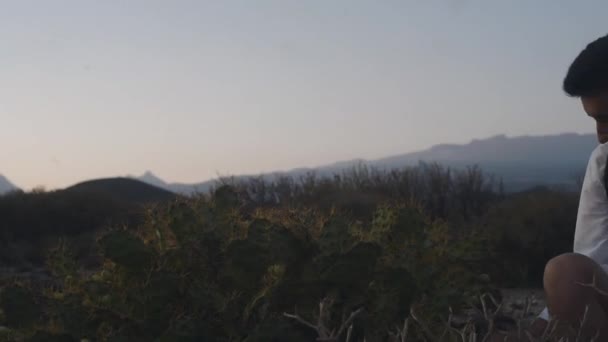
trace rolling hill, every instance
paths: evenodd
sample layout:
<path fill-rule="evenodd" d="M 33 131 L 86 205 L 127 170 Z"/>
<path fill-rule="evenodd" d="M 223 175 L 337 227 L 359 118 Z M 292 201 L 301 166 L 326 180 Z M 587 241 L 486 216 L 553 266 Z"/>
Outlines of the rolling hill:
<path fill-rule="evenodd" d="M 69 192 L 90 193 L 88 194 L 99 195 L 126 202 L 135 203 L 145 203 L 166 201 L 175 198 L 177 194 L 162 188 L 154 186 L 139 180 L 128 178 L 107 178 L 103 179 L 92 180 L 76 184 L 61 191 Z"/>
<path fill-rule="evenodd" d="M 421 162 L 435 162 L 455 168 L 462 168 L 473 165 L 479 165 L 486 172 L 502 178 L 507 190 L 517 191 L 540 185 L 557 186 L 574 189 L 578 178 L 584 170 L 590 153 L 597 144 L 595 134 L 585 134 L 566 133 L 558 135 L 508 137 L 504 134 L 484 139 L 476 139 L 467 144 L 440 144 L 425 150 L 372 160 L 360 159 L 335 163 L 314 168 L 302 168 L 271 173 L 263 176 L 271 178 L 278 175 L 299 176 L 312 171 L 323 177 L 347 170 L 357 165 L 362 164 L 381 169 L 390 169 L 416 165 Z M 195 184 L 167 183 L 149 171 L 137 179 L 173 192 L 185 194 L 208 191 L 215 183 L 214 179 Z M 247 178 L 251 175 L 242 175 L 235 178 Z"/>

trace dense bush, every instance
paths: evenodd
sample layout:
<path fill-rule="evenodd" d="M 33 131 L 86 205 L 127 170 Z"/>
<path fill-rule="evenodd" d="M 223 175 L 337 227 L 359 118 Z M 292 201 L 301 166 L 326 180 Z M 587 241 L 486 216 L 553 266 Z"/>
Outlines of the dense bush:
<path fill-rule="evenodd" d="M 435 163 L 430 164 L 422 163 L 418 166 L 389 170 L 377 169 L 361 165 L 331 177 L 321 177 L 312 172 L 298 178 L 284 177 L 263 177 L 240 180 L 236 179 L 225 179 L 221 182 L 238 188 L 241 199 L 251 207 L 298 206 L 311 206 L 325 210 L 336 208 L 348 211 L 353 215 L 365 217 L 373 213 L 377 205 L 389 200 L 398 201 L 407 201 L 414 200 L 421 204 L 431 217 L 455 221 L 468 221 L 483 214 L 492 204 L 504 197 L 504 190 L 501 182 L 483 173 L 479 167 L 473 166 L 458 170 L 447 168 Z"/>
<path fill-rule="evenodd" d="M 0 265 L 18 265 L 29 264 L 40 265 L 44 263 L 44 258 L 48 247 L 56 243 L 57 237 L 74 237 L 74 241 L 78 243 L 81 251 L 78 256 L 83 257 L 91 246 L 91 236 L 97 231 L 109 225 L 134 224 L 140 219 L 141 205 L 136 203 L 115 198 L 104 194 L 81 191 L 34 191 L 29 193 L 17 192 L 0 197 Z"/>
<path fill-rule="evenodd" d="M 73 194 L 68 200 L 51 193 L 16 194 L 0 200 L 1 232 L 9 248 L 2 251 L 6 258 L 32 247 L 18 244 L 42 236 L 66 237 L 45 259 L 54 279 L 46 283 L 8 280 L 0 282 L 0 324 L 11 328 L 9 334 L 40 340 L 71 340 L 85 338 L 96 340 L 160 341 L 191 340 L 220 341 L 310 341 L 317 337 L 340 333 L 340 340 L 350 333 L 353 341 L 384 341 L 416 306 L 419 317 L 442 326 L 449 306 L 456 310 L 482 292 L 498 287 L 537 284 L 548 258 L 571 249 L 577 200 L 576 194 L 543 189 L 515 194 L 504 194 L 499 183 L 486 176 L 475 166 L 458 172 L 434 164 L 388 172 L 359 168 L 335 178 L 318 178 L 311 174 L 298 180 L 280 178 L 272 180 L 256 179 L 245 182 L 230 181 L 207 195 L 146 207 L 134 206 Z M 101 266 L 82 270 L 82 257 L 91 254 Z M 410 338 L 417 340 L 424 331 L 420 326 L 410 328 Z"/>
<path fill-rule="evenodd" d="M 328 324 L 339 327 L 343 316 L 360 309 L 361 313 L 353 322 L 353 334 L 369 341 L 386 341 L 388 331 L 403 321 L 415 301 L 425 300 L 427 314 L 461 303 L 465 290 L 474 293 L 483 289 L 474 270 L 459 261 L 462 254 L 473 255 L 468 249 L 482 246 L 470 240 L 451 241 L 446 223 L 429 219 L 415 204 L 383 204 L 368 221 L 359 221 L 339 212 L 323 214 L 315 210 L 263 209 L 250 212 L 243 209 L 236 193 L 229 187 L 222 187 L 210 201 L 203 198 L 178 201 L 149 212 L 145 222 L 134 231 L 112 230 L 100 237 L 98 243 L 105 260 L 103 268 L 90 275 L 79 273 L 65 245 L 53 251 L 49 262 L 61 286 L 41 289 L 15 284 L 5 287 L 0 298 L 8 327 L 18 329 L 106 340 L 172 340 L 180 339 L 218 341 L 246 340 L 251 341 L 310 341 L 315 335 L 314 330 L 284 316 L 284 312 L 295 312 L 311 321 L 320 301 L 331 303 L 333 316 L 328 318 Z"/>
<path fill-rule="evenodd" d="M 238 190 L 239 199 L 246 209 L 286 207 L 316 208 L 326 213 L 333 209 L 344 211 L 356 218 L 370 218 L 380 204 L 390 201 L 404 202 L 414 200 L 421 204 L 431 217 L 449 220 L 452 225 L 477 217 L 500 198 L 499 184 L 483 174 L 479 168 L 472 167 L 462 171 L 454 171 L 436 164 L 423 164 L 418 167 L 412 167 L 399 170 L 383 171 L 361 166 L 331 178 L 318 177 L 311 173 L 296 179 L 281 177 L 271 179 L 255 178 L 237 182 L 228 182 Z M 174 198 L 168 192 L 129 179 L 109 179 L 82 183 L 66 190 L 47 192 L 39 189 L 29 193 L 19 192 L 0 197 L 0 266 L 38 267 L 43 264 L 45 251 L 60 237 L 67 236 L 80 251 L 76 256 L 81 259 L 92 259 L 87 255 L 91 247 L 91 235 L 105 226 L 125 224 L 131 226 L 135 225 L 143 204 L 150 202 L 165 202 Z"/>
<path fill-rule="evenodd" d="M 489 259 L 494 261 L 493 269 L 489 271 L 502 286 L 529 286 L 542 287 L 542 276 L 546 262 L 551 258 L 560 254 L 572 251 L 578 204 L 578 195 L 572 193 L 542 189 L 512 195 L 494 206 L 480 219 L 480 226 L 492 236 L 490 248 L 491 254 Z"/>

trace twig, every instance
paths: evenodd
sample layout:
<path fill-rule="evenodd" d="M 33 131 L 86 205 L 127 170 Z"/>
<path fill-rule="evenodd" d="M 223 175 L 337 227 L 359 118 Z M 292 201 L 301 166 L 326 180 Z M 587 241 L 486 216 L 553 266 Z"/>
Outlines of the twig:
<path fill-rule="evenodd" d="M 284 316 L 295 320 L 302 324 L 307 326 L 315 330 L 317 330 L 317 326 L 314 325 L 308 322 L 296 314 L 292 314 L 284 313 Z"/>
<path fill-rule="evenodd" d="M 603 296 L 604 296 L 608 297 L 608 292 L 601 289 L 597 286 L 596 278 L 596 274 L 594 273 L 592 280 L 592 283 L 590 284 L 580 282 L 576 282 L 577 284 L 582 286 L 584 287 L 588 287 L 593 289 Z"/>
<path fill-rule="evenodd" d="M 406 320 L 405 318 L 403 330 L 401 332 L 401 342 L 406 342 L 407 334 L 408 336 L 409 324 L 409 318 L 407 318 Z"/>
<path fill-rule="evenodd" d="M 356 317 L 363 311 L 363 307 L 352 312 L 347 319 L 343 321 L 338 329 L 334 328 L 329 330 L 326 325 L 329 320 L 331 304 L 334 302 L 330 299 L 326 298 L 319 303 L 319 312 L 317 322 L 316 324 L 311 323 L 300 316 L 296 313 L 292 314 L 286 313 L 282 314 L 288 318 L 293 319 L 302 324 L 316 331 L 318 336 L 317 341 L 336 341 L 346 330 L 347 334 L 347 342 L 352 338 L 353 322 Z"/>
<path fill-rule="evenodd" d="M 351 313 L 348 319 L 344 322 L 342 324 L 336 336 L 337 337 L 341 335 L 347 326 L 350 326 L 352 330 L 352 323 L 355 318 L 363 311 L 363 308 L 359 308 Z"/>
<path fill-rule="evenodd" d="M 410 316 L 422 327 L 423 331 L 424 334 L 432 341 L 437 341 L 436 337 L 422 321 L 417 317 L 413 307 L 410 310 Z"/>
<path fill-rule="evenodd" d="M 448 320 L 446 324 L 446 326 L 439 338 L 440 340 L 444 338 L 444 337 L 450 329 L 451 327 L 451 323 L 453 316 L 453 311 L 451 305 L 449 308 L 449 313 Z M 404 342 L 403 340 L 402 342 Z"/>
<path fill-rule="evenodd" d="M 579 330 L 577 335 L 576 342 L 580 342 L 581 341 L 582 333 L 584 329 L 584 326 L 587 321 L 589 309 L 589 305 L 585 305 L 585 310 L 583 314 L 583 316 L 580 323 Z"/>
<path fill-rule="evenodd" d="M 350 341 L 352 337 L 353 325 L 351 324 L 348 329 L 346 338 L 345 342 L 350 342 Z"/>

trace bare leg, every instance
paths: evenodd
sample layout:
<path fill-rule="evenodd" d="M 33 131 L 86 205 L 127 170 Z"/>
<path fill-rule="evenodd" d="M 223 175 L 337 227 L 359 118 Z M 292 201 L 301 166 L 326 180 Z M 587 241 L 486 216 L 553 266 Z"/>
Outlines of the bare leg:
<path fill-rule="evenodd" d="M 551 317 L 561 323 L 556 330 L 556 337 L 564 337 L 571 340 L 577 336 L 577 331 L 581 328 L 585 336 L 593 337 L 596 333 L 600 337 L 595 341 L 608 341 L 608 297 L 600 292 L 608 293 L 608 274 L 593 260 L 580 254 L 570 253 L 553 258 L 546 266 L 544 276 L 544 286 L 549 310 Z M 533 337 L 540 337 L 547 327 L 548 322 L 538 318 L 528 330 Z M 504 341 L 506 336 L 496 333 L 489 341 Z M 506 341 L 519 341 L 521 340 L 511 336 Z M 580 284 L 591 284 L 595 281 L 596 288 Z M 580 323 L 586 311 L 586 316 L 582 328 Z M 528 338 L 523 338 L 523 341 L 529 342 Z"/>
<path fill-rule="evenodd" d="M 608 341 L 608 298 L 599 292 L 608 292 L 608 276 L 602 268 L 591 259 L 580 254 L 570 253 L 553 258 L 546 266 L 544 277 L 544 286 L 550 315 L 560 323 L 560 333 L 568 338 L 570 334 L 565 328 L 566 325 L 573 327 L 577 330 L 582 329 L 584 336 L 592 337 L 599 333 L 598 341 Z M 596 289 L 582 284 L 592 284 L 595 280 Z M 581 322 L 585 316 L 584 322 L 581 327 Z"/>

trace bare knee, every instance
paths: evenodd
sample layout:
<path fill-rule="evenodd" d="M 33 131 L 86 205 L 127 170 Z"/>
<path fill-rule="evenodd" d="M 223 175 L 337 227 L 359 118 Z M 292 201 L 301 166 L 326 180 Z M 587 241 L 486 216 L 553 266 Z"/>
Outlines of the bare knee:
<path fill-rule="evenodd" d="M 577 314 L 588 300 L 591 293 L 588 288 L 581 285 L 592 283 L 596 266 L 593 260 L 583 255 L 574 253 L 567 254 L 563 254 L 552 259 L 546 264 L 544 275 L 544 286 L 550 311 L 556 314 Z"/>
<path fill-rule="evenodd" d="M 594 264 L 593 260 L 581 254 L 573 253 L 566 253 L 553 258 L 546 264 L 544 275 L 544 283 L 545 287 L 553 288 L 557 286 L 563 285 L 574 282 L 578 282 L 591 281 L 593 276 L 594 268 Z"/>

